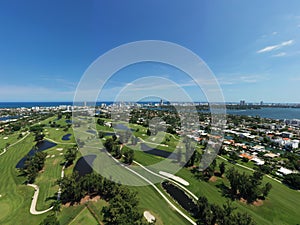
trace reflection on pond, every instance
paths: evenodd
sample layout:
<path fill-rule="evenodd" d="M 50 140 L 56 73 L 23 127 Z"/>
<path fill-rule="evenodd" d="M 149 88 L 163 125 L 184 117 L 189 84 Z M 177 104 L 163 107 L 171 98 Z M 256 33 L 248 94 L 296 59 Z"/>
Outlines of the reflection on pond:
<path fill-rule="evenodd" d="M 180 205 L 186 210 L 194 216 L 196 215 L 197 211 L 197 207 L 194 201 L 182 190 L 180 188 L 169 182 L 164 182 L 163 181 L 162 186 L 173 199 L 177 201 L 179 205 Z"/>
<path fill-rule="evenodd" d="M 149 146 L 144 143 L 141 143 L 141 150 L 145 152 L 146 153 L 158 156 L 165 158 L 175 159 L 177 158 L 177 154 L 175 153 L 170 152 L 154 148 L 149 147 Z"/>
<path fill-rule="evenodd" d="M 67 134 L 63 136 L 62 139 L 63 140 L 70 140 L 70 138 L 71 134 Z"/>
<path fill-rule="evenodd" d="M 87 155 L 78 159 L 74 168 L 73 171 L 77 171 L 80 177 L 93 172 L 93 168 L 89 165 L 92 165 L 96 157 L 96 155 Z"/>
<path fill-rule="evenodd" d="M 126 126 L 123 124 L 113 124 L 113 128 L 116 129 L 127 131 L 128 130 L 134 131 L 134 129 L 131 129 Z"/>
<path fill-rule="evenodd" d="M 89 129 L 85 131 L 92 134 L 96 134 L 97 132 L 95 130 Z"/>
<path fill-rule="evenodd" d="M 44 141 L 39 142 L 30 150 L 26 156 L 25 156 L 17 163 L 16 168 L 21 169 L 19 168 L 23 168 L 26 160 L 27 160 L 28 156 L 32 156 L 37 152 L 46 150 L 51 148 L 55 146 L 56 146 L 56 144 L 52 142 L 46 140 L 42 140 Z"/>
<path fill-rule="evenodd" d="M 65 123 L 72 124 L 72 120 L 68 119 L 64 121 L 67 122 Z"/>

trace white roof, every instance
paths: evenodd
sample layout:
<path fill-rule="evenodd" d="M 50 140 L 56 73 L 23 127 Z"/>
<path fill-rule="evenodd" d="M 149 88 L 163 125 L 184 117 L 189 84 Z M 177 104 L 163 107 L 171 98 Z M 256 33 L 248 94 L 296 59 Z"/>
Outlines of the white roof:
<path fill-rule="evenodd" d="M 283 174 L 286 175 L 293 173 L 293 171 L 283 167 L 281 167 L 278 171 L 278 172 Z"/>
<path fill-rule="evenodd" d="M 253 161 L 258 165 L 264 165 L 265 161 L 260 159 L 261 158 L 253 158 L 252 161 Z"/>
<path fill-rule="evenodd" d="M 263 155 L 266 157 L 270 157 L 271 158 L 278 157 L 278 155 L 270 152 L 271 153 L 267 153 Z"/>

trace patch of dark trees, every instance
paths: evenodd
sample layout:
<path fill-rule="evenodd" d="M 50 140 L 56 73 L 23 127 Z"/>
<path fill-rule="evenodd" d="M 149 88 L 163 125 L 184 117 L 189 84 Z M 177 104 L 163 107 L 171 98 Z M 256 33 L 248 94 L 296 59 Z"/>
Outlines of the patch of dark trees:
<path fill-rule="evenodd" d="M 284 176 L 283 183 L 292 188 L 298 190 L 300 190 L 300 174 L 289 174 Z"/>
<path fill-rule="evenodd" d="M 88 195 L 91 196 L 99 196 L 106 201 L 109 202 L 109 205 L 104 207 L 100 213 L 103 213 L 104 220 L 105 224 L 110 225 L 126 225 L 130 224 L 135 225 L 144 225 L 142 213 L 140 212 L 139 205 L 139 201 L 137 197 L 137 193 L 130 190 L 125 186 L 116 183 L 103 177 L 99 174 L 93 173 L 80 177 L 77 172 L 73 172 L 70 176 L 66 176 L 63 178 L 58 180 L 57 183 L 60 184 L 61 190 L 61 201 L 63 204 L 67 203 L 71 203 L 71 205 L 75 203 L 79 203 L 82 198 Z"/>
<path fill-rule="evenodd" d="M 122 159 L 124 163 L 129 164 L 130 164 L 133 162 L 134 156 L 134 151 L 131 149 L 124 146 L 121 151 L 120 144 L 120 140 L 117 140 L 116 134 L 111 137 L 113 138 L 109 138 L 105 141 L 104 145 L 106 149 L 110 154 L 117 159 Z"/>
<path fill-rule="evenodd" d="M 255 171 L 253 174 L 249 175 L 244 172 L 242 173 L 238 172 L 237 170 L 232 167 L 226 172 L 226 176 L 230 184 L 229 188 L 223 184 L 218 186 L 222 189 L 224 195 L 229 197 L 232 199 L 243 199 L 247 201 L 247 203 L 252 203 L 258 199 L 260 199 L 264 200 L 268 195 L 272 187 L 271 183 L 268 182 L 264 185 L 262 185 L 263 174 L 259 171 Z"/>
<path fill-rule="evenodd" d="M 44 164 L 47 154 L 44 152 L 37 152 L 32 156 L 27 157 L 27 158 L 24 164 L 24 167 L 20 169 L 22 173 L 23 176 L 26 176 L 28 184 L 29 183 L 34 183 L 35 180 L 39 172 L 40 171 L 41 171 L 44 166 Z"/>
<path fill-rule="evenodd" d="M 241 212 L 234 213 L 235 208 L 237 207 L 232 206 L 232 202 L 228 201 L 224 204 L 221 206 L 218 205 L 213 203 L 209 203 L 207 198 L 204 196 L 200 196 L 197 202 L 195 212 L 196 210 L 196 214 L 195 218 L 197 219 L 197 224 L 200 225 L 216 225 L 214 224 L 223 225 L 254 225 L 256 224 L 252 217 L 246 213 L 239 213 Z"/>

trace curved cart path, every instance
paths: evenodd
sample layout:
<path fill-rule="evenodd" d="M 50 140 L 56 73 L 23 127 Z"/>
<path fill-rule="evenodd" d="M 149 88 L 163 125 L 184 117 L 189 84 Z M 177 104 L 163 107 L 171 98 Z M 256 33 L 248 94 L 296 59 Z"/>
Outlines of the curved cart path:
<path fill-rule="evenodd" d="M 37 211 L 36 208 L 37 201 L 39 193 L 39 187 L 37 185 L 33 184 L 26 184 L 29 186 L 34 188 L 35 190 L 34 195 L 33 195 L 31 204 L 30 209 L 30 213 L 34 215 L 39 215 L 47 212 L 53 209 L 53 206 L 45 210 L 41 211 Z M 60 200 L 61 192 L 61 188 L 59 187 L 58 193 L 57 200 Z M 64 176 L 64 174 L 65 164 L 62 168 L 61 174 L 61 178 L 65 177 Z"/>
<path fill-rule="evenodd" d="M 29 186 L 34 188 L 35 190 L 34 195 L 33 195 L 31 204 L 30 209 L 30 213 L 34 215 L 39 215 L 47 212 L 53 209 L 53 206 L 45 210 L 41 211 L 37 211 L 36 208 L 37 201 L 39 193 L 39 187 L 37 185 L 33 184 L 26 184 Z"/>

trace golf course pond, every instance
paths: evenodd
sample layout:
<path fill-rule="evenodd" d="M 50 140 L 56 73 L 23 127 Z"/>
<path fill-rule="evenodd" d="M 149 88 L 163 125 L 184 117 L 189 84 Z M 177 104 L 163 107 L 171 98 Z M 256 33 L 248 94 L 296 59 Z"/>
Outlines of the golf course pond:
<path fill-rule="evenodd" d="M 91 166 L 93 163 L 96 157 L 96 155 L 87 155 L 78 159 L 74 168 L 73 171 L 77 171 L 80 177 L 93 172 L 93 168 Z"/>
<path fill-rule="evenodd" d="M 64 121 L 68 124 L 72 124 L 72 120 L 68 119 Z"/>
<path fill-rule="evenodd" d="M 173 199 L 186 210 L 194 216 L 195 214 L 196 216 L 196 208 L 197 210 L 196 204 L 184 191 L 175 185 L 170 182 L 165 181 L 165 182 L 162 183 L 162 186 Z"/>
<path fill-rule="evenodd" d="M 57 145 L 57 144 L 46 140 L 42 140 L 44 141 L 39 142 L 30 150 L 26 156 L 25 156 L 17 163 L 16 168 L 20 169 L 23 168 L 26 161 L 28 157 L 32 156 L 37 152 L 43 151 L 51 148 Z"/>
<path fill-rule="evenodd" d="M 67 134 L 63 136 L 62 139 L 62 140 L 67 141 L 65 140 L 70 140 L 70 138 L 71 134 Z"/>
<path fill-rule="evenodd" d="M 117 124 L 113 124 L 112 128 L 113 127 L 115 129 L 127 131 L 128 130 L 134 131 L 134 129 L 130 128 L 129 128 L 123 124 L 119 123 Z"/>

